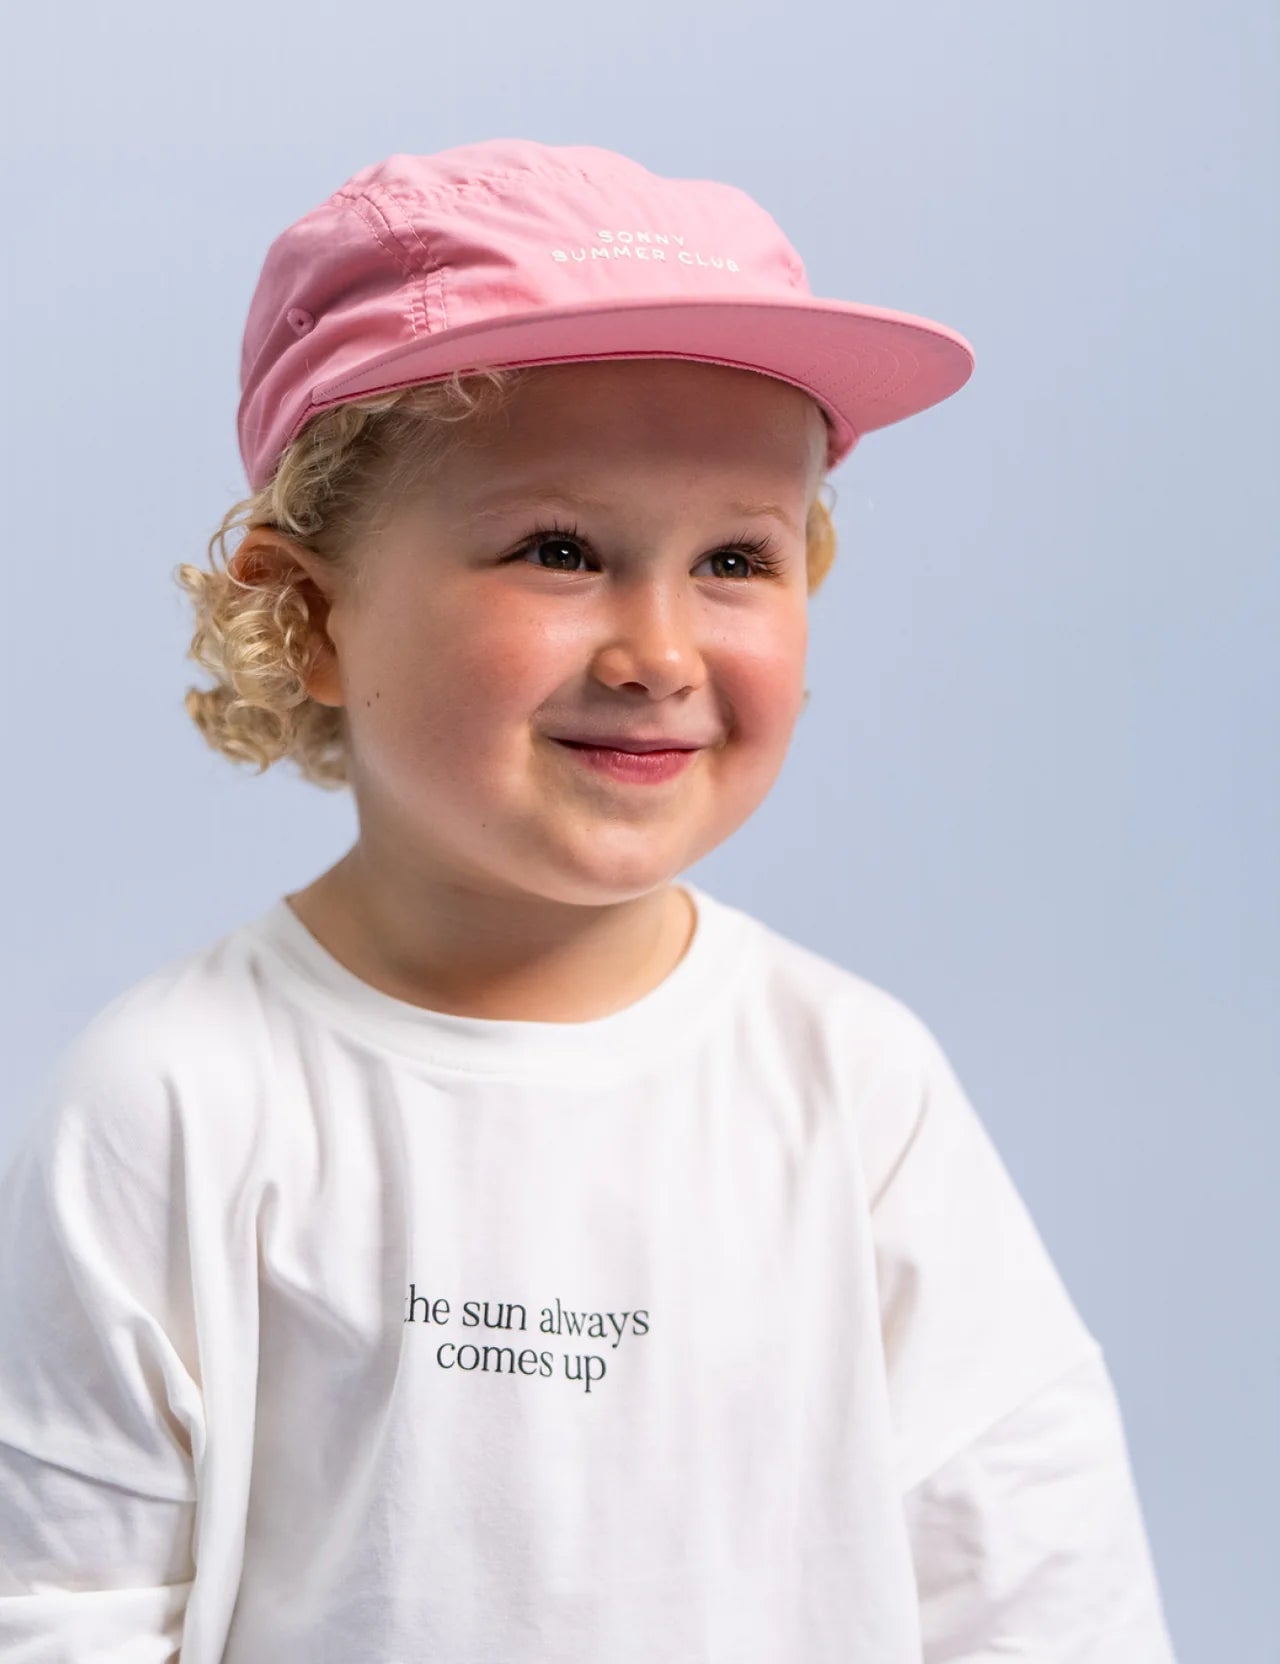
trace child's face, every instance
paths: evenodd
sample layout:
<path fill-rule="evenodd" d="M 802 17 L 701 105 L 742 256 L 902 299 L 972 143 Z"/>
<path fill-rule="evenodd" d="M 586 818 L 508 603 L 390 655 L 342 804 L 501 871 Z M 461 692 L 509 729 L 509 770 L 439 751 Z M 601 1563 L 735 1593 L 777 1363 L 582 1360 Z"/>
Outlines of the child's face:
<path fill-rule="evenodd" d="M 800 390 L 752 373 L 702 364 L 637 360 L 557 366 L 522 386 L 505 413 L 452 455 L 419 501 L 393 504 L 380 529 L 353 553 L 363 572 L 361 592 L 332 594 L 326 627 L 337 653 L 312 679 L 312 695 L 348 708 L 354 785 L 365 849 L 409 880 L 445 877 L 576 904 L 614 904 L 658 888 L 728 838 L 764 800 L 782 766 L 803 700 L 807 639 L 806 514 L 825 472 L 825 427 L 817 406 Z M 703 746 L 680 775 L 659 784 L 620 783 L 589 769 L 550 735 L 656 732 Z M 769 536 L 782 573 L 766 577 L 729 548 L 741 536 Z M 534 493 L 559 489 L 598 499 L 601 506 L 534 501 Z M 775 503 L 787 521 L 741 512 L 736 502 Z M 540 527 L 578 527 L 575 542 L 549 531 L 518 552 Z"/>

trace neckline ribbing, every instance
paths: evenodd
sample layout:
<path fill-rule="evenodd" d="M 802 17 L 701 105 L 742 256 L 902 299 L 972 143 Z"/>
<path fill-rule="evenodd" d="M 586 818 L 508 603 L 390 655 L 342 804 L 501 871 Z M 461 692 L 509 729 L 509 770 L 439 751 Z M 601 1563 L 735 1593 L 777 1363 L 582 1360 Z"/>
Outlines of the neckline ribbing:
<path fill-rule="evenodd" d="M 303 1002 L 323 1012 L 331 1024 L 374 1044 L 440 1070 L 474 1076 L 586 1083 L 618 1077 L 690 1043 L 747 973 L 750 946 L 755 940 L 748 915 L 686 880 L 682 885 L 697 913 L 693 936 L 682 958 L 661 982 L 627 1007 L 600 1018 L 579 1022 L 504 1020 L 443 1013 L 402 1000 L 359 978 L 321 944 L 282 896 L 242 929 L 270 952 L 277 974 Z"/>

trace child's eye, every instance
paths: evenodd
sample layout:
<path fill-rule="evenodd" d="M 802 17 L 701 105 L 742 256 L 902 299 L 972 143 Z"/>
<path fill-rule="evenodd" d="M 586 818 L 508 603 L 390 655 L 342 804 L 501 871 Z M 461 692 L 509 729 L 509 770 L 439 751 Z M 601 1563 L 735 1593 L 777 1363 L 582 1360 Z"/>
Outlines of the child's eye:
<path fill-rule="evenodd" d="M 744 535 L 705 558 L 714 559 L 729 556 L 750 564 L 761 577 L 778 577 L 784 568 L 771 539 L 766 536 L 753 537 Z M 540 553 L 544 547 L 554 544 L 563 547 L 580 545 L 580 552 L 590 552 L 590 546 L 574 526 L 549 525 L 536 530 L 507 559 L 511 561 L 523 560 L 531 552 Z M 567 564 L 557 566 L 543 565 L 542 570 L 568 571 L 576 576 L 577 569 L 572 562 L 580 556 L 570 553 L 566 558 Z M 743 567 L 743 576 L 751 576 Z"/>

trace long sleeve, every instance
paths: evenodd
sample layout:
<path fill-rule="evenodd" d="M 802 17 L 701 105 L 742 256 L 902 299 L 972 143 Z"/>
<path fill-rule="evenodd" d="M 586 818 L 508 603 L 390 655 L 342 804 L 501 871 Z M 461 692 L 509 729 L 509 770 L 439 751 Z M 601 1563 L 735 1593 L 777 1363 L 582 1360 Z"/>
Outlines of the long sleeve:
<path fill-rule="evenodd" d="M 925 1664 L 1173 1664 L 1117 1405 L 1101 1348 L 1077 1310 L 998 1152 L 934 1035 L 913 1015 L 914 1048 L 890 1080 L 892 1112 L 882 1114 L 868 1140 L 881 1319 L 898 1470 L 916 1567 Z"/>
<path fill-rule="evenodd" d="M 1129 1459 L 1120 1410 L 1101 1350 L 1032 1396 L 907 1493 L 904 1502 L 918 1585 L 924 1664 L 1005 1664 L 1017 1658 L 1033 1664 L 1175 1664 Z"/>
<path fill-rule="evenodd" d="M 55 1083 L 0 1179 L 0 1656 L 9 1664 L 165 1664 L 178 1658 L 186 1599 L 194 1575 L 195 1459 L 204 1438 L 181 1202 L 177 1122 L 161 1088 L 119 1056 L 97 1057 L 87 1041 Z"/>

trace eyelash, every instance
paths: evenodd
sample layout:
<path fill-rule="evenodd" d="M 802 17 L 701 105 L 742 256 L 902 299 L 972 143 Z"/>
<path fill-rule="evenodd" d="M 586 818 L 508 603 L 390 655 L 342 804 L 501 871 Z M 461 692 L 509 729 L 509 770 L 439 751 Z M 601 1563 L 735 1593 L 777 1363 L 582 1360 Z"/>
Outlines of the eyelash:
<path fill-rule="evenodd" d="M 751 560 L 759 576 L 768 579 L 779 578 L 783 571 L 783 563 L 772 539 L 765 535 L 755 537 L 744 535 L 712 553 L 745 555 Z M 546 540 L 563 540 L 577 542 L 585 552 L 592 552 L 590 543 L 583 537 L 574 522 L 566 526 L 552 522 L 533 531 L 506 560 L 515 562 Z M 548 571 L 553 568 L 541 568 Z"/>

